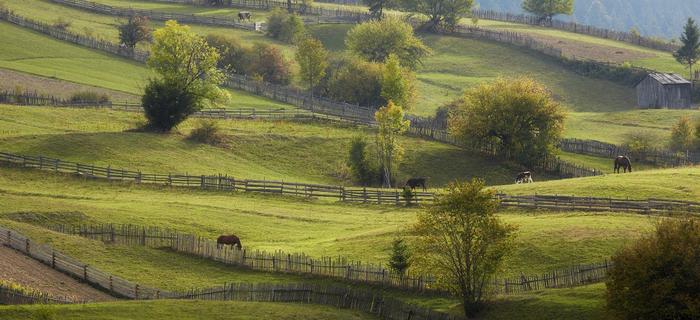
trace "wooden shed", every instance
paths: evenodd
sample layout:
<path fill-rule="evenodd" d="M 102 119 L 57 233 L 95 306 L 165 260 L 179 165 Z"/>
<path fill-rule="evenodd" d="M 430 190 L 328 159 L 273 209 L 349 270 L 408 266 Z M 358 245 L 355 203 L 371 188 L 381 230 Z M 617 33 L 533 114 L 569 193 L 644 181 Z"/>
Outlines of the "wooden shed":
<path fill-rule="evenodd" d="M 658 108 L 681 109 L 687 109 L 691 108 L 691 82 L 676 74 L 651 73 L 637 84 L 636 88 L 638 101 L 638 106 L 642 108 Z"/>

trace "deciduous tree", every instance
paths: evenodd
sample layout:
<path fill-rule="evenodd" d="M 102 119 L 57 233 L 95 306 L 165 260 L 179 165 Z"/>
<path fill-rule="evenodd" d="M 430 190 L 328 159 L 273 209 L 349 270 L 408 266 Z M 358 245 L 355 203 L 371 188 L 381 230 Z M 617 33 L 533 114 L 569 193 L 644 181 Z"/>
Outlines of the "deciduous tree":
<path fill-rule="evenodd" d="M 399 59 L 402 66 L 412 69 L 414 69 L 421 63 L 421 59 L 430 54 L 430 49 L 423 44 L 421 40 L 415 37 L 412 27 L 407 23 L 396 18 L 386 18 L 380 21 L 371 21 L 360 24 L 356 26 L 348 32 L 346 39 L 346 45 L 349 51 L 366 60 L 376 62 L 384 63 L 390 54 L 395 54 Z"/>
<path fill-rule="evenodd" d="M 693 126 L 689 117 L 685 116 L 680 118 L 678 123 L 672 127 L 671 136 L 670 146 L 672 150 L 682 152 L 688 151 L 694 147 L 694 135 L 695 135 Z"/>
<path fill-rule="evenodd" d="M 382 79 L 382 85 L 381 96 L 387 101 L 392 101 L 397 104 L 403 106 L 405 110 L 410 110 L 415 97 L 415 86 L 414 81 L 415 77 L 410 70 L 404 70 L 401 66 L 398 57 L 394 54 L 390 54 L 385 63 Z"/>
<path fill-rule="evenodd" d="M 428 17 L 428 22 L 424 27 L 429 30 L 436 31 L 442 29 L 452 32 L 461 19 L 470 15 L 475 0 L 402 0 L 401 5 L 402 9 L 422 13 Z"/>
<path fill-rule="evenodd" d="M 128 47 L 133 49 L 139 42 L 149 40 L 151 36 L 151 31 L 148 17 L 142 16 L 135 16 L 131 15 L 125 23 L 118 25 L 119 34 L 120 42 Z"/>
<path fill-rule="evenodd" d="M 375 114 L 375 119 L 378 125 L 378 131 L 376 136 L 377 152 L 379 159 L 380 168 L 382 169 L 383 183 L 383 187 L 392 187 L 393 173 L 396 163 L 402 158 L 403 150 L 397 138 L 407 130 L 410 125 L 410 121 L 404 119 L 404 112 L 401 107 L 389 101 L 387 105 L 379 109 Z"/>
<path fill-rule="evenodd" d="M 504 259 L 512 251 L 515 227 L 502 223 L 495 214 L 498 207 L 498 201 L 494 199 L 494 191 L 484 189 L 484 181 L 475 179 L 470 182 L 456 182 L 449 184 L 444 192 L 437 195 L 434 203 L 426 211 L 419 213 L 414 229 L 417 236 L 415 249 L 422 254 L 414 256 L 423 267 L 437 275 L 439 284 L 462 299 L 465 316 L 474 316 L 482 307 L 482 303 L 487 297 L 489 283 L 500 269 Z"/>
<path fill-rule="evenodd" d="M 302 79 L 309 85 L 309 90 L 313 100 L 313 91 L 315 87 L 325 75 L 326 69 L 328 66 L 328 52 L 319 40 L 311 37 L 307 37 L 299 42 L 295 56 L 297 63 L 300 68 L 299 72 Z"/>
<path fill-rule="evenodd" d="M 551 23 L 553 16 L 560 14 L 564 14 L 569 15 L 573 14 L 574 6 L 574 0 L 524 0 L 522 4 L 522 9 L 540 18 L 540 22 L 547 22 Z"/>
<path fill-rule="evenodd" d="M 373 19 L 378 20 L 382 20 L 384 13 L 384 9 L 393 8 L 396 4 L 398 0 L 363 0 L 363 2 L 369 9 L 370 15 Z"/>

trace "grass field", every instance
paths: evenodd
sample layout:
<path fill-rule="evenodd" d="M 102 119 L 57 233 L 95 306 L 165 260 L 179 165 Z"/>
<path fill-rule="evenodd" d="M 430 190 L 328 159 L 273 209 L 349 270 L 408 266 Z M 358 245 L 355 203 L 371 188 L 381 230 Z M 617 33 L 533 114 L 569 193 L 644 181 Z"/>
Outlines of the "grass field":
<path fill-rule="evenodd" d="M 43 319 L 48 320 L 78 320 L 82 319 L 91 320 L 100 320 L 137 319 L 148 320 L 171 319 L 231 319 L 240 320 L 273 319 L 287 320 L 298 319 L 321 320 L 329 319 L 346 320 L 376 319 L 369 315 L 355 311 L 339 309 L 327 306 L 284 303 L 239 302 L 193 301 L 159 300 L 161 301 L 137 301 L 91 304 L 35 306 L 0 306 L 0 318 L 7 320 Z"/>

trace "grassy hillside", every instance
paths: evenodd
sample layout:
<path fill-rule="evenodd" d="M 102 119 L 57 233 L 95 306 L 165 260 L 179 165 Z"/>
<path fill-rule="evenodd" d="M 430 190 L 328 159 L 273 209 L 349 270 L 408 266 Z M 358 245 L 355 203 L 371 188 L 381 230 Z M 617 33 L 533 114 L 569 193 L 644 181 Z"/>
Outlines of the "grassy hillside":
<path fill-rule="evenodd" d="M 351 138 L 360 135 L 367 136 L 371 151 L 373 131 L 349 126 L 316 123 L 253 121 L 218 121 L 227 142 L 223 146 L 214 146 L 191 142 L 186 136 L 199 120 L 191 119 L 180 125 L 178 134 L 158 134 L 132 131 L 144 123 L 142 116 L 134 113 L 94 110 L 35 108 L 0 106 L 0 121 L 5 129 L 0 134 L 0 149 L 11 152 L 56 157 L 68 160 L 141 170 L 145 172 L 212 174 L 222 173 L 241 178 L 344 184 L 349 173 L 345 164 Z M 519 170 L 497 161 L 491 161 L 449 145 L 417 138 L 403 137 L 401 141 L 406 152 L 397 176 L 399 181 L 411 176 L 428 176 L 430 185 L 439 186 L 458 178 L 482 177 L 491 184 L 510 183 L 512 172 Z"/>
<path fill-rule="evenodd" d="M 140 95 L 147 79 L 151 74 L 145 65 L 129 60 L 94 50 L 53 39 L 31 31 L 0 21 L 0 40 L 3 44 L 0 54 L 0 68 L 10 69 L 26 73 L 109 89 Z M 259 108 L 289 108 L 289 105 L 252 95 L 244 92 L 229 90 L 233 98 L 227 107 L 238 108 L 252 107 Z"/>
<path fill-rule="evenodd" d="M 141 187 L 90 181 L 33 171 L 1 168 L 0 189 L 5 205 L 0 208 L 0 217 L 28 223 L 129 223 L 167 227 L 212 238 L 228 233 L 240 235 L 245 247 L 269 250 L 279 249 L 294 252 L 305 252 L 314 256 L 344 256 L 365 261 L 381 262 L 386 261 L 391 240 L 399 233 L 408 233 L 418 209 L 409 209 L 390 206 L 356 205 L 253 194 L 235 194 L 145 186 Z M 572 264 L 602 261 L 626 242 L 639 236 L 640 232 L 648 229 L 654 218 L 639 215 L 571 212 L 559 213 L 506 211 L 499 214 L 506 222 L 519 226 L 516 253 L 507 264 L 507 273 L 512 274 L 539 272 L 566 267 Z M 103 259 L 82 251 L 81 246 L 60 247 L 83 259 Z"/>
<path fill-rule="evenodd" d="M 0 317 L 7 320 L 34 319 L 45 319 L 78 320 L 82 319 L 97 320 L 141 319 L 146 320 L 169 319 L 228 319 L 237 320 L 278 319 L 282 320 L 301 319 L 317 320 L 326 319 L 348 320 L 375 319 L 369 315 L 354 311 L 339 309 L 327 306 L 281 303 L 240 302 L 188 301 L 160 300 L 162 301 L 137 301 L 91 304 L 35 306 L 0 306 Z"/>

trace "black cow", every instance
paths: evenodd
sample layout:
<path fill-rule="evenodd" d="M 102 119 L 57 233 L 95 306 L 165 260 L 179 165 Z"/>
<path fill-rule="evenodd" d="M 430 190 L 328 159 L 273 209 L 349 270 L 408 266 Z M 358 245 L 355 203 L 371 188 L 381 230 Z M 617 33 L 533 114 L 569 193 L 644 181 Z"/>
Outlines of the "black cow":
<path fill-rule="evenodd" d="M 427 178 L 421 177 L 418 178 L 411 178 L 407 180 L 404 187 L 408 186 L 412 189 L 410 190 L 415 190 L 416 187 L 421 186 L 424 192 L 427 188 Z"/>
<path fill-rule="evenodd" d="M 249 21 L 251 20 L 252 16 L 252 15 L 250 12 L 246 11 L 242 11 L 238 13 L 238 18 L 239 22 L 244 20 Z"/>
<path fill-rule="evenodd" d="M 614 162 L 614 172 L 616 173 L 620 173 L 621 168 L 625 171 L 623 172 L 627 173 L 629 169 L 630 174 L 632 171 L 632 167 L 631 160 L 626 156 L 617 156 Z"/>

